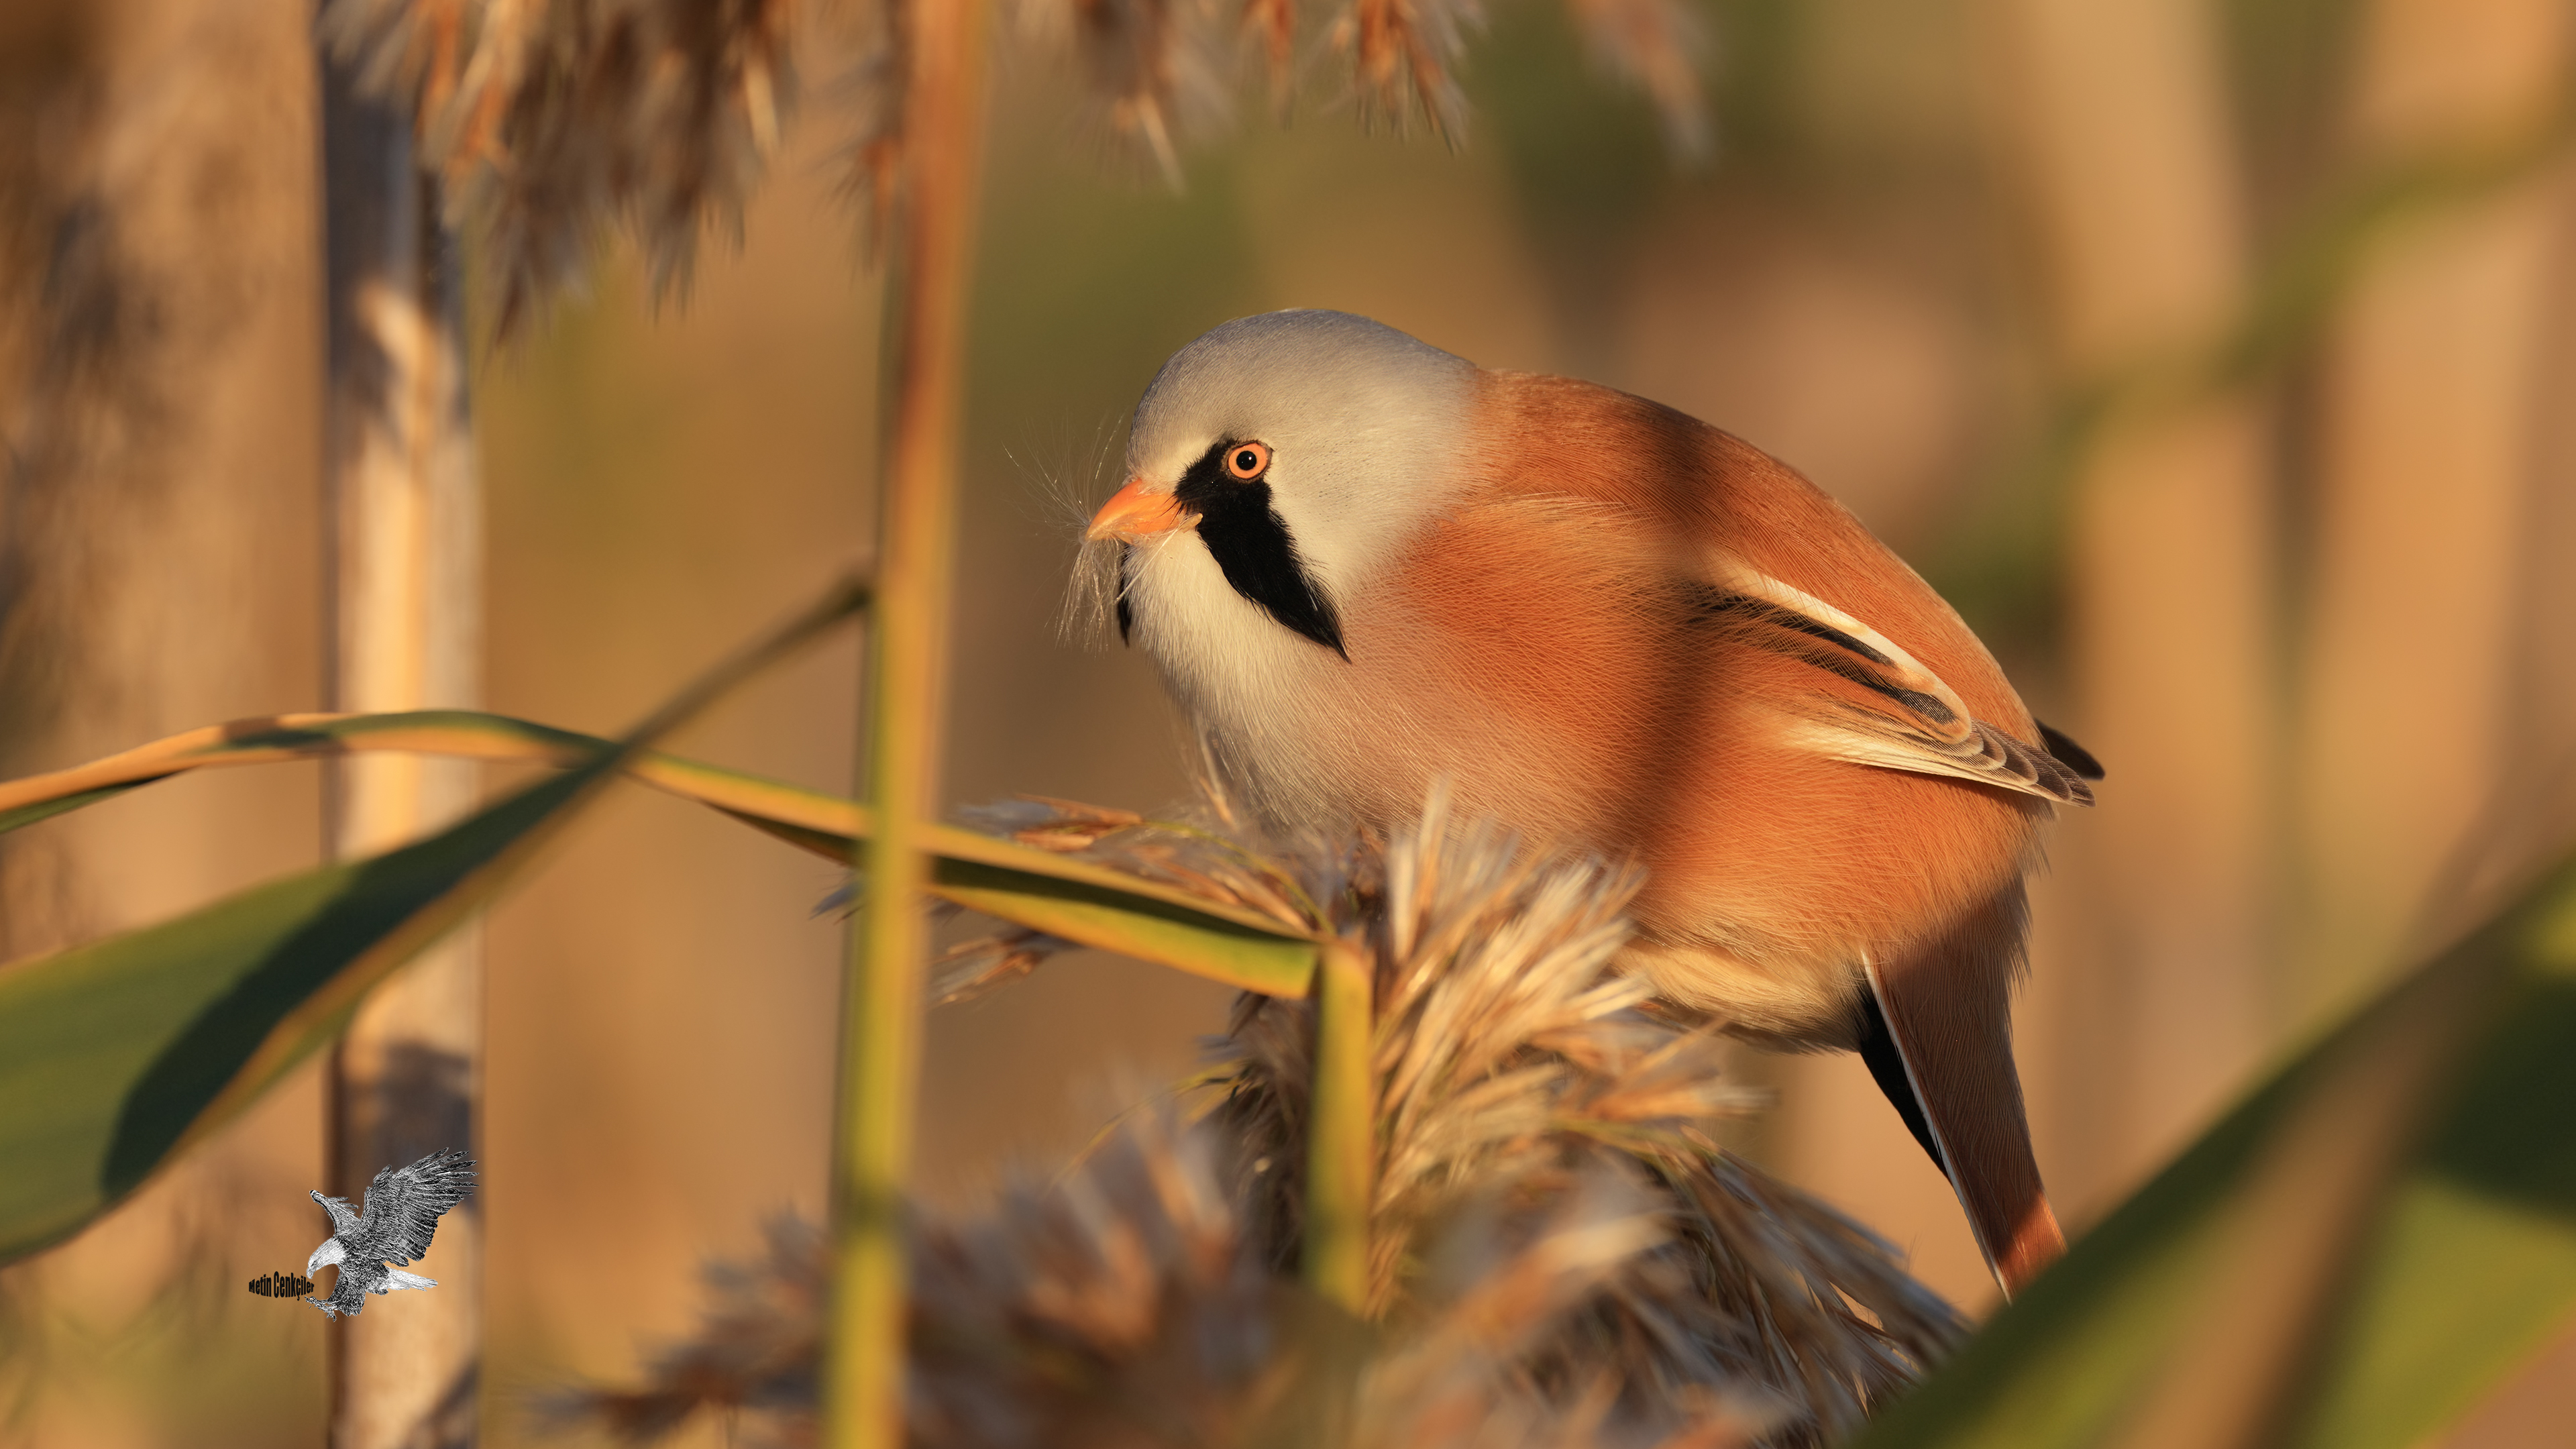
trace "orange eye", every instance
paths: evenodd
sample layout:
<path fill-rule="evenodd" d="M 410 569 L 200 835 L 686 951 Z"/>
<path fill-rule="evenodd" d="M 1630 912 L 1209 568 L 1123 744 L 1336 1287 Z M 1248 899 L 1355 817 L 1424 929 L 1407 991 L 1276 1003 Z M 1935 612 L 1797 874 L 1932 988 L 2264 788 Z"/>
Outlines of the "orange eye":
<path fill-rule="evenodd" d="M 1271 458 L 1271 451 L 1266 444 L 1255 441 L 1236 444 L 1227 453 L 1225 466 L 1229 475 L 1238 480 L 1248 481 L 1260 477 L 1266 470 Z"/>

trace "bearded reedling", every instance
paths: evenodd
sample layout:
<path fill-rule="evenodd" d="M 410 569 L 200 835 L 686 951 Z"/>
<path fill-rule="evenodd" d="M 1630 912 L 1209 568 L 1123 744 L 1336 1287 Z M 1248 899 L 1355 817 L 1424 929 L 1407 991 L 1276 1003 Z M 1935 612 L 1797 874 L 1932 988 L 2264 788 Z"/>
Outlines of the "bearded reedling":
<path fill-rule="evenodd" d="M 1288 311 L 1227 322 L 1173 356 L 1143 395 L 1131 427 L 1126 483 L 1091 520 L 1088 539 L 1113 542 L 1117 626 L 1154 658 L 1221 785 L 1277 830 L 1390 829 L 1446 778 L 1462 816 L 1489 816 L 1530 838 L 1634 860 L 1649 872 L 1623 968 L 1648 977 L 1667 1001 L 1775 1046 L 1854 1050 L 1957 1191 L 1985 1258 L 2009 1294 L 2064 1251 L 2031 1148 L 2010 1041 L 2009 990 L 2024 960 L 2025 879 L 2056 804 L 2090 804 L 2100 769 L 2078 745 L 2033 720 L 1993 659 L 1952 609 L 1846 511 L 1792 470 L 1731 435 L 1647 400 L 1572 379 L 1486 370 L 1372 321 L 1332 311 Z"/>

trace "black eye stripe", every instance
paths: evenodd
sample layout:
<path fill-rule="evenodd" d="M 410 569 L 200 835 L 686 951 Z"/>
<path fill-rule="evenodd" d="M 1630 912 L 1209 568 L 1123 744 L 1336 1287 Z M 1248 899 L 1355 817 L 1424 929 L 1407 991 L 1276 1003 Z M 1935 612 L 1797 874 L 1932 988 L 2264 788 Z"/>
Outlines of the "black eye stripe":
<path fill-rule="evenodd" d="M 1121 645 L 1130 643 L 1134 625 L 1134 616 L 1130 596 L 1135 548 L 1130 544 L 1121 546 L 1115 595 L 1115 616 Z"/>
<path fill-rule="evenodd" d="M 1227 473 L 1228 459 L 1247 439 L 1222 438 L 1185 471 L 1175 491 L 1176 500 L 1200 518 L 1195 530 L 1235 591 L 1264 609 L 1279 624 L 1348 658 L 1335 610 L 1307 571 L 1287 527 L 1273 507 L 1271 485 L 1263 478 L 1239 479 Z"/>

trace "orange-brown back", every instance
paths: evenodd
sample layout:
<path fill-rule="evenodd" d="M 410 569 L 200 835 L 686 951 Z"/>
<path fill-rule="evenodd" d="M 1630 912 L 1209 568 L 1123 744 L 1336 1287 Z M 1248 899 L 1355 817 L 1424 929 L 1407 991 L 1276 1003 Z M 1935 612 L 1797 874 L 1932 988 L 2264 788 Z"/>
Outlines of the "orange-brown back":
<path fill-rule="evenodd" d="M 1524 373 L 1490 372 L 1478 436 L 1504 440 L 1497 482 L 1510 489 L 1592 497 L 1633 511 L 1681 537 L 1728 550 L 1762 570 L 1863 619 L 1908 649 L 1958 691 L 1977 716 L 2035 742 L 2036 726 L 1998 664 L 1950 605 L 1840 504 L 1793 469 L 1736 436 L 1661 404 L 1580 380 Z"/>
<path fill-rule="evenodd" d="M 1647 864 L 1651 883 L 1637 906 L 1651 968 L 1670 995 L 1724 1008 L 1744 1024 L 1797 1039 L 1833 1042 L 1853 998 L 1860 961 L 1897 954 L 1977 909 L 2023 870 L 2044 805 L 1987 786 L 1849 763 L 1781 743 L 1781 701 L 1854 686 L 1792 658 L 1692 624 L 1678 590 L 1706 552 L 1717 549 L 1864 620 L 1942 676 L 1978 717 L 2031 740 L 2036 728 L 1992 658 L 1948 605 L 1841 507 L 1787 467 L 1716 428 L 1630 395 L 1562 378 L 1489 374 L 1471 502 L 1424 538 L 1391 582 L 1388 617 L 1420 619 L 1449 641 L 1458 657 L 1419 678 L 1421 695 L 1476 699 L 1493 741 L 1550 739 L 1551 759 L 1521 758 L 1515 770 L 1572 776 L 1545 792 L 1465 760 L 1470 805 L 1555 817 L 1513 822 L 1535 834 L 1566 834 Z M 1354 638 L 1354 656 L 1366 668 L 1371 640 Z"/>

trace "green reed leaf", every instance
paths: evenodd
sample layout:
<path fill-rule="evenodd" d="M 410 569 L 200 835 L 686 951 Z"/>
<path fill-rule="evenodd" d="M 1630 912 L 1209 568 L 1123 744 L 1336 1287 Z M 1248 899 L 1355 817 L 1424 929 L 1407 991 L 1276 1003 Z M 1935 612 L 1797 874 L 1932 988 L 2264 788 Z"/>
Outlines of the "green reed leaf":
<path fill-rule="evenodd" d="M 948 901 L 1031 929 L 1269 995 L 1302 996 L 1312 977 L 1317 947 L 1300 932 L 1271 917 L 1081 860 L 950 827 L 933 827 L 933 892 Z M 410 752 L 579 767 L 617 748 L 609 740 L 503 716 L 459 709 L 375 715 L 298 715 L 252 719 L 201 729 L 72 769 L 0 784 L 0 833 L 187 771 L 375 751 Z M 845 864 L 872 820 L 867 810 L 849 799 L 659 752 L 639 749 L 619 767 L 638 781 L 711 807 L 823 857 Z"/>
<path fill-rule="evenodd" d="M 342 1029 L 367 991 L 486 903 L 644 747 L 742 680 L 866 605 L 865 588 L 846 584 L 780 631 L 708 672 L 620 742 L 594 741 L 569 772 L 508 796 L 449 829 L 396 851 L 321 867 L 242 892 L 173 920 L 0 968 L 0 1263 L 69 1237 L 142 1184 L 155 1170 L 239 1112 Z M 98 800 L 188 765 L 148 759 L 149 746 L 113 769 L 63 772 L 47 787 L 0 796 L 15 823 Z M 314 751 L 291 730 L 204 731 L 175 755 L 289 758 Z"/>
<path fill-rule="evenodd" d="M 1856 1449 L 2043 1449 L 2164 1443 L 2402 1449 L 2449 1425 L 2576 1318 L 2576 1036 L 2576 858 L 2505 912 L 2300 1053 L 2093 1231 L 1925 1383 L 1879 1416 Z"/>

